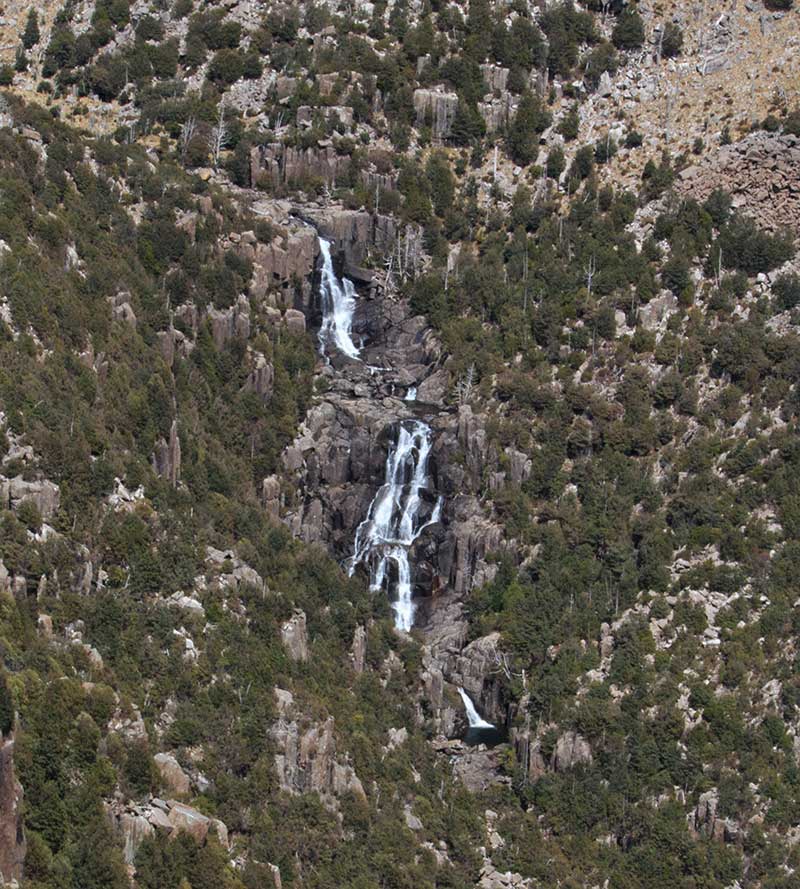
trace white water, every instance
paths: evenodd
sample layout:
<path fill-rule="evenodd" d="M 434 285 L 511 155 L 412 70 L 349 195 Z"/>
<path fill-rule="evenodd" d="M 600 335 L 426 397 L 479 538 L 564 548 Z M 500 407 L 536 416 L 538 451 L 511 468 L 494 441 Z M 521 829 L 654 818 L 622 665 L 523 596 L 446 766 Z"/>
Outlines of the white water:
<path fill-rule="evenodd" d="M 464 704 L 470 728 L 487 729 L 494 729 L 494 725 L 482 719 L 478 713 L 471 699 L 462 687 L 459 687 L 458 690 Z"/>
<path fill-rule="evenodd" d="M 371 575 L 370 588 L 378 592 L 387 584 L 389 563 L 393 561 L 397 571 L 397 598 L 392 604 L 395 614 L 395 625 L 400 630 L 409 632 L 413 624 L 415 607 L 412 598 L 411 573 L 408 556 L 410 547 L 425 528 L 439 519 L 442 500 L 438 501 L 429 519 L 423 523 L 419 515 L 422 502 L 420 492 L 428 486 L 427 464 L 431 446 L 431 430 L 424 422 L 412 421 L 400 425 L 397 440 L 390 448 L 386 459 L 384 483 L 372 500 L 366 519 L 358 526 L 350 569 L 351 576 L 358 564 L 364 562 L 369 565 Z"/>
<path fill-rule="evenodd" d="M 338 279 L 334 271 L 330 248 L 330 242 L 318 237 L 323 263 L 321 278 L 321 305 L 323 318 L 319 333 L 320 350 L 325 356 L 327 346 L 331 344 L 352 359 L 359 360 L 360 350 L 352 340 L 352 324 L 356 304 L 354 283 L 346 278 Z"/>
<path fill-rule="evenodd" d="M 405 401 L 415 401 L 417 397 L 417 386 L 410 386 L 405 396 Z"/>

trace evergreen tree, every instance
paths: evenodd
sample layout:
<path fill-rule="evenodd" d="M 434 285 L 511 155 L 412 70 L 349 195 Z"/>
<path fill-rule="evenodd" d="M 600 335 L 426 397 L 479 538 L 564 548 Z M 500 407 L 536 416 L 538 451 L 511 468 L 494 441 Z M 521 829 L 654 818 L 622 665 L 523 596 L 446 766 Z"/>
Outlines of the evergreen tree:
<path fill-rule="evenodd" d="M 528 165 L 534 161 L 538 152 L 538 135 L 545 130 L 552 120 L 550 113 L 543 109 L 539 97 L 528 91 L 522 98 L 516 115 L 509 130 L 508 139 L 509 153 L 515 162 L 522 165 Z"/>
<path fill-rule="evenodd" d="M 21 44 L 17 49 L 15 56 L 15 63 L 14 67 L 17 72 L 24 72 L 28 67 L 28 59 L 24 48 Z"/>
<path fill-rule="evenodd" d="M 628 50 L 640 47 L 644 41 L 644 24 L 640 14 L 635 10 L 625 10 L 620 16 L 612 32 L 612 43 L 619 49 Z"/>
<path fill-rule="evenodd" d="M 40 33 L 37 14 L 35 8 L 30 8 L 28 15 L 26 25 L 22 38 L 22 43 L 26 50 L 29 50 L 39 42 L 40 38 Z"/>

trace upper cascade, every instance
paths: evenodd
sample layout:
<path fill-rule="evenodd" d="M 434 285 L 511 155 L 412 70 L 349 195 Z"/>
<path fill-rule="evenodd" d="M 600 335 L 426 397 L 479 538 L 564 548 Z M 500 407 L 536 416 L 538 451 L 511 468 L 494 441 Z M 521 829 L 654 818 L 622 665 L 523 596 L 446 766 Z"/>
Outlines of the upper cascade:
<path fill-rule="evenodd" d="M 327 346 L 333 345 L 351 359 L 360 360 L 360 348 L 355 345 L 352 338 L 352 325 L 356 304 L 354 283 L 347 278 L 337 279 L 331 255 L 331 242 L 321 237 L 319 239 L 320 250 L 323 260 L 320 294 L 323 319 L 319 332 L 320 351 L 325 355 Z"/>
<path fill-rule="evenodd" d="M 385 469 L 385 481 L 374 497 L 365 520 L 358 526 L 350 571 L 351 576 L 359 563 L 368 563 L 371 577 L 370 587 L 374 592 L 390 586 L 389 567 L 392 562 L 397 570 L 396 597 L 393 602 L 396 628 L 408 632 L 413 624 L 415 607 L 412 598 L 411 575 L 408 555 L 410 547 L 426 527 L 438 521 L 441 509 L 441 497 L 426 520 L 422 516 L 423 499 L 420 492 L 429 487 L 428 460 L 431 447 L 431 431 L 428 425 L 420 421 L 407 421 L 400 424 L 396 442 L 389 448 Z"/>

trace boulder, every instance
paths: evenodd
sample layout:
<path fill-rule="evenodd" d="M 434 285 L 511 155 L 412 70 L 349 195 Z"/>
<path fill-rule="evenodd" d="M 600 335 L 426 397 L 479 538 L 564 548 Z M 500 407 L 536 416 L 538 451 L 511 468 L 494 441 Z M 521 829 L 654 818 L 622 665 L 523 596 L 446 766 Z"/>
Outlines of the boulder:
<path fill-rule="evenodd" d="M 164 785 L 174 794 L 178 796 L 188 796 L 190 789 L 190 780 L 188 775 L 184 771 L 173 754 L 165 753 L 159 753 L 154 756 L 154 760 Z"/>
<path fill-rule="evenodd" d="M 192 836 L 197 842 L 203 842 L 207 837 L 211 824 L 211 820 L 194 808 L 177 802 L 169 801 L 170 807 L 167 818 L 172 825 L 174 833 L 186 833 Z"/>
<path fill-rule="evenodd" d="M 303 312 L 295 309 L 287 309 L 284 316 L 284 321 L 288 330 L 293 333 L 298 334 L 304 333 L 306 329 L 306 318 Z"/>

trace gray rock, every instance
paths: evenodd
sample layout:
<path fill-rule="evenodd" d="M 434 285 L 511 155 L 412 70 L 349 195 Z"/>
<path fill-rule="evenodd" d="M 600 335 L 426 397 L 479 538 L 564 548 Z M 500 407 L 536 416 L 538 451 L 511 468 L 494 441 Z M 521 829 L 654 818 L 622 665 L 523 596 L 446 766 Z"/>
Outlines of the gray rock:
<path fill-rule="evenodd" d="M 303 611 L 296 610 L 291 618 L 284 623 L 281 628 L 281 639 L 291 659 L 297 661 L 306 661 L 309 655 L 306 616 Z"/>

